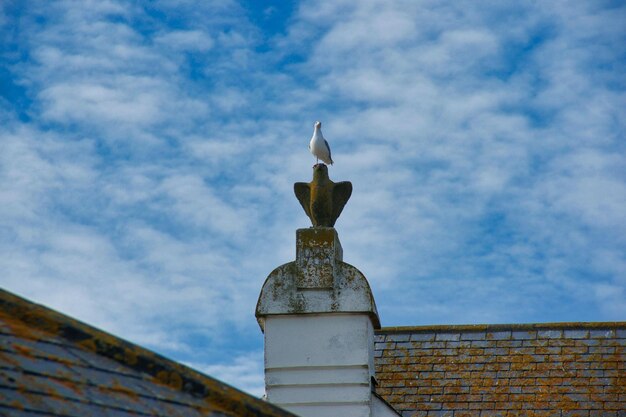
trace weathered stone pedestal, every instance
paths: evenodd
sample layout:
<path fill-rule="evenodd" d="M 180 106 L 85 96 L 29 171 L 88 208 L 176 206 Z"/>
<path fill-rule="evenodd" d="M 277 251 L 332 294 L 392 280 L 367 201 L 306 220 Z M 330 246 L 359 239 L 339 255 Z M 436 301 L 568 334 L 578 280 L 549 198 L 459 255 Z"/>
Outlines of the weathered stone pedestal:
<path fill-rule="evenodd" d="M 256 307 L 256 316 L 265 336 L 265 374 L 266 394 L 269 401 L 304 417 L 341 417 L 398 416 L 373 393 L 374 369 L 373 361 L 374 331 L 380 324 L 374 300 L 368 283 L 363 274 L 354 267 L 342 261 L 343 252 L 335 229 L 329 226 L 297 230 L 296 260 L 276 268 L 265 281 Z"/>

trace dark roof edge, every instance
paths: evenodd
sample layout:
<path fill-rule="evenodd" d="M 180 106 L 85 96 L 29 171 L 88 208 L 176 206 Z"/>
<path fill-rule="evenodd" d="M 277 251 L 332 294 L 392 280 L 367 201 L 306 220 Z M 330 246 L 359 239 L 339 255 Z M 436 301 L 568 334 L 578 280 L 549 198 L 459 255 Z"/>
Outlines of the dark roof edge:
<path fill-rule="evenodd" d="M 187 394 L 210 401 L 208 404 L 221 408 L 224 412 L 239 416 L 296 417 L 295 415 L 274 405 L 245 393 L 231 386 L 160 355 L 81 322 L 68 316 L 10 293 L 0 288 L 0 311 L 5 313 L 34 328 L 60 336 L 77 345 L 113 360 L 128 367 L 153 376 L 155 381 Z"/>
<path fill-rule="evenodd" d="M 574 329 L 622 329 L 626 328 L 626 322 L 558 322 L 556 323 L 535 323 L 513 324 L 492 324 L 458 325 L 435 325 L 413 326 L 381 327 L 383 328 L 374 331 L 378 334 L 395 333 L 443 332 L 471 332 L 494 331 L 504 331 L 508 330 L 523 331 L 538 330 L 563 329 L 567 330 Z"/>
<path fill-rule="evenodd" d="M 377 398 L 384 404 L 389 407 L 389 409 L 397 415 L 401 417 L 401 416 L 400 412 L 395 409 L 388 401 L 375 391 L 373 391 L 372 394 Z"/>

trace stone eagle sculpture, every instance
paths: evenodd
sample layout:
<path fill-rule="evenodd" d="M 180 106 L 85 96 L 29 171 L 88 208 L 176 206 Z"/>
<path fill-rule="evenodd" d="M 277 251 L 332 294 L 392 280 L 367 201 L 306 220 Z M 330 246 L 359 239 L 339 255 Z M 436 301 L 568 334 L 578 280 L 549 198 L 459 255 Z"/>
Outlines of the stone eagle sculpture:
<path fill-rule="evenodd" d="M 313 165 L 313 179 L 310 183 L 298 182 L 294 184 L 294 191 L 296 196 L 307 215 L 311 220 L 313 227 L 333 227 L 352 193 L 352 184 L 347 181 L 335 183 L 328 178 L 328 167 L 324 164 L 320 164 Z"/>

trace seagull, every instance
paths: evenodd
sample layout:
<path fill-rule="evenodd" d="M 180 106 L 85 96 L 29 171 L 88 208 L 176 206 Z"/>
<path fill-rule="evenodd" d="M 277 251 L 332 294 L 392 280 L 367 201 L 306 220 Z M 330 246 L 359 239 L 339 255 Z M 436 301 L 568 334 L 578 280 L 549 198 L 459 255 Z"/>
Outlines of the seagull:
<path fill-rule="evenodd" d="M 323 136 L 321 129 L 321 122 L 316 121 L 314 125 L 314 132 L 309 145 L 310 152 L 316 157 L 318 164 L 320 159 L 327 164 L 333 165 L 333 161 L 331 157 L 331 151 L 328 143 Z"/>

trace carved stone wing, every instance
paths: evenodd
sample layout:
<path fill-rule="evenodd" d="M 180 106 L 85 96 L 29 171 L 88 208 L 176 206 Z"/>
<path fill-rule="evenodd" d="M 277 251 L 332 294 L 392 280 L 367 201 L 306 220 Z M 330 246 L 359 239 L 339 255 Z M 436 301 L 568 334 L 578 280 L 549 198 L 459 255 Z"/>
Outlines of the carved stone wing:
<path fill-rule="evenodd" d="M 294 183 L 294 192 L 297 198 L 304 210 L 308 217 L 311 218 L 310 207 L 310 187 L 309 183 L 299 182 Z"/>
<path fill-rule="evenodd" d="M 340 215 L 343 209 L 350 197 L 352 192 L 352 186 L 351 182 L 347 181 L 342 181 L 334 184 L 333 195 L 333 203 L 332 224 L 334 227 L 334 224 Z"/>

